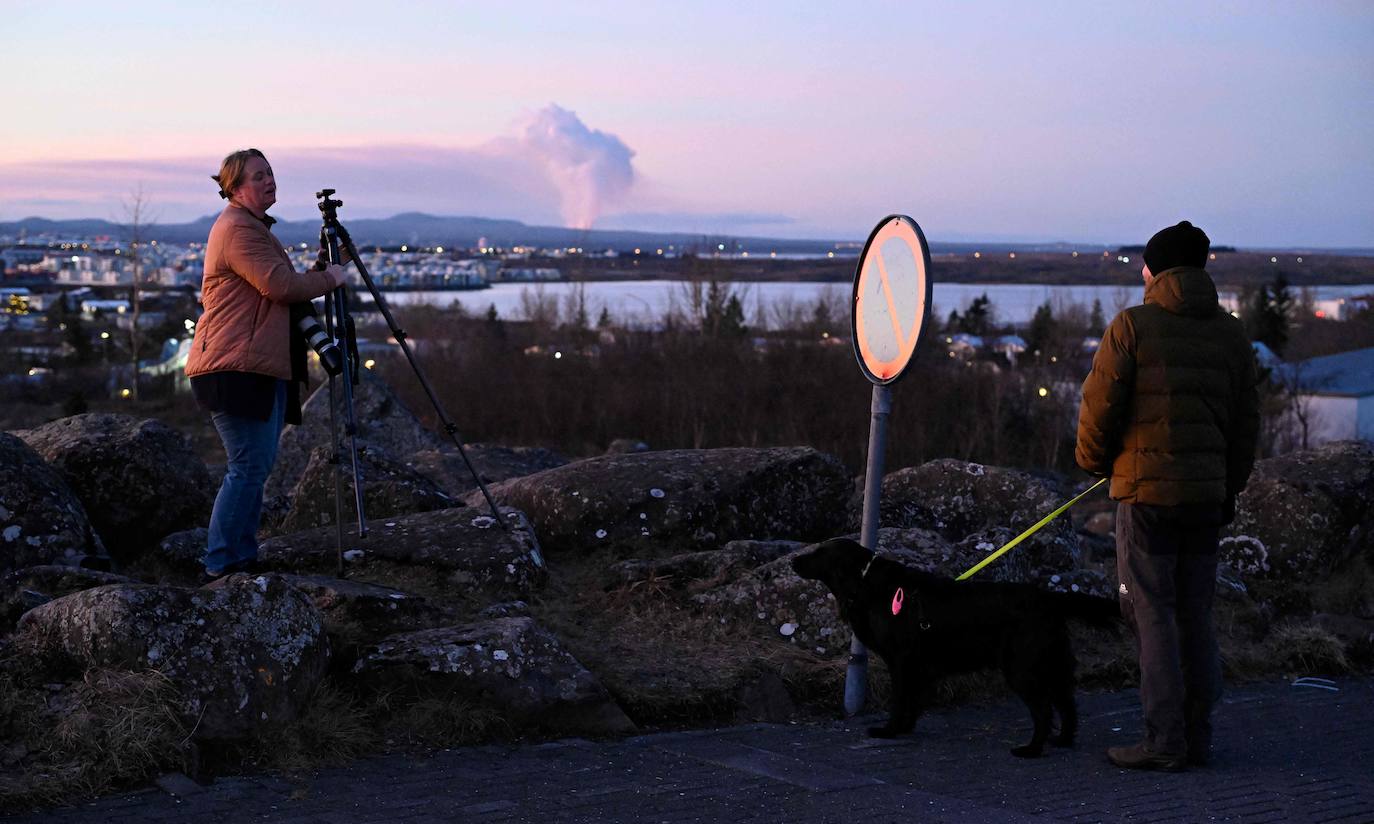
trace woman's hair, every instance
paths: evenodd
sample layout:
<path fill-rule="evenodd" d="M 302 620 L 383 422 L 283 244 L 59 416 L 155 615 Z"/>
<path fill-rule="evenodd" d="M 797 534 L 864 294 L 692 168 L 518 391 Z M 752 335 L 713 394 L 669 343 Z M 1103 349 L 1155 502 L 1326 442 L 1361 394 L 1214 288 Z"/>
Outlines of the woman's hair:
<path fill-rule="evenodd" d="M 236 151 L 230 154 L 223 159 L 219 173 L 210 177 L 220 185 L 219 195 L 227 200 L 242 182 L 246 165 L 251 157 L 256 157 L 266 159 L 264 154 L 259 149 L 249 148 Z"/>

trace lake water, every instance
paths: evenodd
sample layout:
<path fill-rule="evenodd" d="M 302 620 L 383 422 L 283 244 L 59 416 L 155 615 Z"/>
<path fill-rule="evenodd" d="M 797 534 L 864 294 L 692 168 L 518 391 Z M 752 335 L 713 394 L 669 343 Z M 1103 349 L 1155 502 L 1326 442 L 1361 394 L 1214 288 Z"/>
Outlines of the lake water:
<path fill-rule="evenodd" d="M 604 307 L 617 322 L 648 325 L 657 321 L 670 311 L 684 311 L 690 304 L 690 285 L 681 281 L 636 281 L 526 284 L 504 282 L 479 291 L 382 292 L 388 304 L 397 307 L 413 304 L 448 306 L 457 302 L 474 314 L 484 312 L 493 304 L 502 318 L 523 318 L 535 303 L 550 303 L 564 309 L 579 287 L 584 290 L 588 315 L 594 323 Z M 1140 287 L 1066 285 L 935 283 L 933 317 L 943 320 L 954 309 L 962 313 L 975 298 L 986 293 L 991 301 L 998 323 L 1027 324 L 1038 306 L 1048 301 L 1056 310 L 1076 304 L 1089 308 L 1098 299 L 1108 319 L 1122 308 L 1141 302 L 1143 291 Z M 727 284 L 740 296 L 749 326 L 776 328 L 792 317 L 809 317 L 818 300 L 825 300 L 838 316 L 847 319 L 851 288 L 847 283 L 772 282 Z M 1313 300 L 1331 300 L 1374 292 L 1374 286 L 1365 285 L 1311 287 Z M 1235 294 L 1222 293 L 1223 302 L 1234 308 Z"/>

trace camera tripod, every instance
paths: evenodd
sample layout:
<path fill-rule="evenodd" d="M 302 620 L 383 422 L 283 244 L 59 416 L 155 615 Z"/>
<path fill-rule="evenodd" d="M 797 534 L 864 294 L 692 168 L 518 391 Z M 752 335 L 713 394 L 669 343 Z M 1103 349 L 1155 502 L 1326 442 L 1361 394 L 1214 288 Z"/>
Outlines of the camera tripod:
<path fill-rule="evenodd" d="M 498 525 L 506 532 L 510 531 L 487 487 L 472 464 L 455 425 L 447 415 L 409 345 L 407 333 L 398 326 L 387 304 L 370 275 L 348 233 L 337 218 L 337 210 L 344 202 L 331 198 L 337 190 L 325 188 L 315 194 L 324 220 L 321 229 L 321 247 L 325 249 L 330 263 L 342 265 L 342 249 L 346 251 L 403 353 L 469 472 L 480 489 Z M 354 493 L 359 539 L 366 536 L 363 494 L 358 461 L 357 430 L 352 388 L 359 380 L 359 363 L 353 319 L 348 311 L 346 287 L 341 285 L 325 296 L 327 334 L 336 341 L 344 357 L 342 392 L 346 417 L 344 432 L 348 437 L 353 470 Z M 334 376 L 331 372 L 329 379 L 331 415 L 331 442 L 335 446 L 331 463 L 335 464 L 335 521 L 337 529 L 338 568 L 341 578 L 344 572 L 342 510 L 342 464 Z"/>

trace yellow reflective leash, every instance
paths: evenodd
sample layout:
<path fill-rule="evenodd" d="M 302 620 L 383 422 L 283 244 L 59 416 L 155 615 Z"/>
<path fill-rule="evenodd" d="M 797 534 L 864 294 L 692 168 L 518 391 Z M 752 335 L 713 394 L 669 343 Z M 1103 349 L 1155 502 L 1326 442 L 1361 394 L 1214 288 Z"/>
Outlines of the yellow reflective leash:
<path fill-rule="evenodd" d="M 1087 489 L 1043 518 L 1038 522 L 959 576 L 954 580 L 964 580 L 970 577 L 1026 539 L 1109 479 L 1104 476 Z"/>

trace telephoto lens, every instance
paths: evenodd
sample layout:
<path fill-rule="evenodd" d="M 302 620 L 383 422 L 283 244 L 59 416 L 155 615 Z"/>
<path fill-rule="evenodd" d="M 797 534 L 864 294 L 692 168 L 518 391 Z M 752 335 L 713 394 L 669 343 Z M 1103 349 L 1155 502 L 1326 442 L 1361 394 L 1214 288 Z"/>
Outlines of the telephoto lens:
<path fill-rule="evenodd" d="M 335 377 L 343 372 L 343 356 L 338 346 L 327 334 L 313 314 L 307 314 L 297 320 L 297 327 L 308 343 L 315 351 L 319 357 L 321 363 L 328 374 Z"/>

